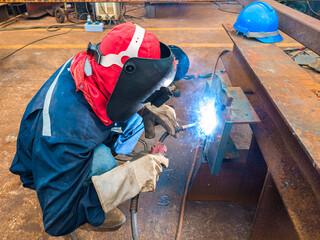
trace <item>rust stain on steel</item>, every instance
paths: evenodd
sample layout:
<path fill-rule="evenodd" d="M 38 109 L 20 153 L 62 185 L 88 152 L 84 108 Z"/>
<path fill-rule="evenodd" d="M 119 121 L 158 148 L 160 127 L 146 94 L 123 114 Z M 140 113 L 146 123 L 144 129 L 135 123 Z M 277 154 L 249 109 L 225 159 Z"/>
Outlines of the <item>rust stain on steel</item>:
<path fill-rule="evenodd" d="M 298 240 L 300 239 L 286 210 L 278 190 L 270 173 L 268 171 L 260 197 L 259 205 L 258 205 L 253 225 L 249 240 L 258 240 L 283 239 Z"/>
<path fill-rule="evenodd" d="M 305 160 L 301 156 L 288 147 L 286 141 L 288 140 L 282 136 L 281 128 L 275 125 L 274 121 L 279 119 L 272 120 L 264 105 L 270 104 L 263 96 L 260 89 L 255 84 L 252 88 L 254 94 L 246 95 L 261 120 L 260 124 L 251 125 L 254 135 L 264 159 L 273 178 L 292 222 L 297 232 L 301 239 L 320 239 L 320 208 L 319 201 L 320 197 L 319 190 L 319 175 L 312 166 L 313 172 L 309 171 L 310 179 L 306 177 L 305 173 L 294 157 L 298 157 L 300 161 Z M 222 58 L 226 68 L 232 84 L 248 86 L 250 81 L 252 83 L 256 81 L 257 77 L 246 60 L 239 55 L 234 54 L 239 50 L 235 45 L 233 55 L 228 55 L 229 58 L 233 57 L 235 59 L 226 61 L 225 57 Z M 268 222 L 265 222 L 265 228 L 270 230 Z M 310 163 L 309 159 L 306 157 L 305 162 Z M 277 237 L 273 238 L 263 238 L 266 239 L 278 239 Z M 240 66 L 241 72 L 237 71 Z M 295 148 L 300 147 L 295 145 Z M 286 128 L 284 125 L 282 129 Z"/>
<path fill-rule="evenodd" d="M 236 35 L 230 26 L 224 26 L 235 45 L 231 54 L 222 57 L 232 84 L 244 88 L 250 87 L 255 94 L 246 95 L 263 123 L 251 126 L 262 154 L 266 162 L 290 217 L 301 239 L 320 239 L 320 192 L 319 163 L 310 154 L 320 153 L 314 149 L 307 148 L 302 142 L 319 146 L 319 141 L 308 136 L 309 132 L 319 138 L 318 118 L 309 115 L 305 115 L 306 111 L 303 105 L 298 107 L 295 103 L 291 104 L 289 100 L 299 101 L 306 98 L 306 103 L 318 103 L 316 96 L 311 92 L 310 85 L 317 85 L 317 83 L 311 83 L 310 76 L 301 68 L 292 61 L 288 62 L 287 71 L 278 72 L 278 61 L 281 69 L 285 69 L 283 58 L 291 59 L 281 51 L 276 53 L 269 48 L 278 48 L 272 44 L 262 44 L 257 41 L 245 39 Z M 309 79 L 309 87 L 303 89 L 303 78 Z M 296 89 L 291 87 L 287 88 L 284 83 L 287 78 Z M 248 54 L 248 49 L 256 49 L 256 53 L 252 54 L 252 60 Z M 270 72 L 263 71 L 263 61 Z M 293 126 L 291 122 L 299 122 L 299 126 Z M 315 126 L 309 125 L 312 121 L 316 122 Z M 294 69 L 290 64 L 295 65 Z M 311 110 L 306 106 L 307 111 Z"/>
<path fill-rule="evenodd" d="M 253 108 L 248 101 L 248 100 L 242 89 L 239 87 L 228 87 L 229 89 L 234 102 L 238 102 L 236 103 L 236 109 L 231 103 L 230 111 L 231 119 L 234 124 L 245 124 L 249 123 L 252 124 L 261 122 L 257 114 Z"/>
<path fill-rule="evenodd" d="M 320 101 L 320 91 L 318 90 L 312 90 L 316 95 Z"/>
<path fill-rule="evenodd" d="M 320 84 L 314 80 L 309 74 L 290 59 L 280 48 L 276 47 L 272 44 L 264 44 L 255 40 L 250 39 L 246 39 L 235 34 L 235 30 L 229 25 L 225 25 L 226 29 L 232 40 L 236 43 L 244 57 L 253 71 L 259 78 L 260 83 L 267 93 L 278 112 L 286 122 L 292 133 L 303 147 L 312 162 L 314 162 L 317 169 L 319 169 L 320 163 L 320 141 L 313 141 L 308 137 L 308 133 L 312 133 L 316 136 L 320 137 L 320 105 L 317 96 L 311 91 L 314 89 L 320 89 Z M 248 49 L 256 49 L 254 51 Z M 299 132 L 295 131 L 299 128 Z"/>
<path fill-rule="evenodd" d="M 268 3 L 275 9 L 278 14 L 279 22 L 279 28 L 284 32 L 316 53 L 320 56 L 320 21 L 317 19 L 302 13 L 298 11 L 284 5 L 273 0 L 263 0 Z M 255 0 L 235 0 L 244 6 L 249 4 Z"/>
<path fill-rule="evenodd" d="M 279 191 L 290 217 L 301 239 L 320 239 L 320 231 L 319 227 L 320 221 L 320 209 L 319 200 L 297 165 L 291 155 L 284 146 L 282 138 L 275 128 L 262 108 L 259 116 L 264 119 L 262 125 L 256 126 L 252 126 L 253 131 L 261 151 Z"/>

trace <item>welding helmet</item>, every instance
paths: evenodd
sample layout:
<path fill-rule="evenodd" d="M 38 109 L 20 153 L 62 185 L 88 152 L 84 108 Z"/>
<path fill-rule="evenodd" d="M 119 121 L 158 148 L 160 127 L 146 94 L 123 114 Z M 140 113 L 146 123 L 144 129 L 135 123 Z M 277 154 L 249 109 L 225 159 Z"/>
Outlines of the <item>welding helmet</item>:
<path fill-rule="evenodd" d="M 282 41 L 283 39 L 279 32 L 278 27 L 278 17 L 276 12 L 267 2 L 258 1 L 250 4 L 245 7 L 239 14 L 236 21 L 233 26 L 237 30 L 237 34 L 242 34 L 249 38 L 255 38 L 260 41 L 264 43 L 274 43 Z"/>
<path fill-rule="evenodd" d="M 106 112 L 109 119 L 113 122 L 122 122 L 127 120 L 149 102 L 153 105 L 159 107 L 168 100 L 173 95 L 167 87 L 171 84 L 175 76 L 175 68 L 173 55 L 168 46 L 162 43 L 150 32 L 137 25 L 127 23 L 120 25 L 112 30 L 114 33 L 106 35 L 111 39 L 105 39 L 99 44 L 95 45 L 89 44 L 87 50 L 87 54 L 92 54 L 97 64 L 106 68 L 115 68 L 119 70 L 120 74 L 115 84 L 114 88 L 106 106 Z M 112 46 L 112 52 L 108 51 L 113 41 L 117 45 L 116 52 Z M 113 38 L 120 36 L 117 41 Z M 117 31 L 122 31 L 118 35 Z"/>

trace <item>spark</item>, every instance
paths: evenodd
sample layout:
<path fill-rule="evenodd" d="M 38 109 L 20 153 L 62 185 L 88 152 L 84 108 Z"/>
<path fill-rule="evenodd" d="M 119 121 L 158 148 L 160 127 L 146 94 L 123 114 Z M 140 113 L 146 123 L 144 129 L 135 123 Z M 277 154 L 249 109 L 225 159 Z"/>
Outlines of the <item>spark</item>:
<path fill-rule="evenodd" d="M 212 133 L 212 132 L 216 127 L 218 123 L 217 114 L 215 103 L 215 100 L 213 99 L 211 100 L 200 103 L 199 118 L 199 125 L 201 129 L 202 132 L 206 135 L 208 135 Z"/>

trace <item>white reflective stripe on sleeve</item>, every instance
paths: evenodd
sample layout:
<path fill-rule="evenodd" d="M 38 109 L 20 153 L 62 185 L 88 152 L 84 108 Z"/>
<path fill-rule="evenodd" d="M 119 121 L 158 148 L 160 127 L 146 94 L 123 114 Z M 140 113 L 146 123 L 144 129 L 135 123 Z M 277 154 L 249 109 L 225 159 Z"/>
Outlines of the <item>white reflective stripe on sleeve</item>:
<path fill-rule="evenodd" d="M 45 136 L 51 136 L 51 122 L 49 113 L 49 109 L 52 95 L 54 89 L 61 73 L 64 69 L 66 65 L 70 62 L 72 58 L 65 63 L 58 74 L 55 79 L 50 86 L 46 94 L 44 103 L 43 112 L 43 128 L 42 135 Z"/>

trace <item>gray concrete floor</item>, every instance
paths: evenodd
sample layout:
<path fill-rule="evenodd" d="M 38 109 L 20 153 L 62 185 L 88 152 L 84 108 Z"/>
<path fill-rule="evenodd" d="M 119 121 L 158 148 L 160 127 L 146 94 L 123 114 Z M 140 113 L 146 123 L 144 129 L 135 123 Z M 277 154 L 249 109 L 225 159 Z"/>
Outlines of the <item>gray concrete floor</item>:
<path fill-rule="evenodd" d="M 18 133 L 20 120 L 29 101 L 45 81 L 68 59 L 78 52 L 86 50 L 87 42 L 98 43 L 106 33 L 87 33 L 82 29 L 75 29 L 70 33 L 33 44 L 0 63 L 0 85 L 1 89 L 0 100 L 0 147 L 0 210 L 1 214 L 0 223 L 0 239 L 65 239 L 66 237 L 53 238 L 44 232 L 42 222 L 42 214 L 35 192 L 22 187 L 19 178 L 8 171 L 16 150 L 16 137 Z M 222 23 L 233 23 L 238 15 L 219 11 L 213 3 L 181 4 L 174 8 L 162 7 L 163 14 L 161 18 L 153 19 L 144 19 L 138 24 L 150 30 L 164 43 L 179 45 L 188 55 L 191 63 L 189 74 L 202 74 L 211 72 L 219 52 L 225 49 L 232 50 L 232 43 L 222 27 Z M 155 192 L 141 194 L 139 209 L 139 224 L 141 239 L 174 239 L 176 230 L 183 191 L 191 164 L 198 137 L 192 133 L 181 133 L 178 139 L 168 138 L 167 143 L 170 166 L 161 176 Z M 246 207 L 240 206 L 235 203 L 187 201 L 183 233 L 183 239 L 248 239 L 256 207 Z M 182 124 L 186 123 L 193 118 L 193 106 L 201 97 L 205 81 L 201 80 L 179 81 L 176 85 L 182 90 L 181 98 L 172 99 L 169 104 L 175 105 L 178 115 L 178 121 Z M 0 58 L 23 45 L 40 38 L 54 34 L 43 30 L 28 30 L 25 31 L 0 32 Z M 128 220 L 118 232 L 90 232 L 79 229 L 75 231 L 79 239 L 131 239 L 130 228 L 130 223 Z M 48 16 L 37 20 L 23 20 L 9 27 L 43 25 L 47 26 L 56 23 L 54 18 Z M 299 44 L 285 35 L 285 39 L 279 47 L 294 47 Z M 159 197 L 166 194 L 169 196 L 170 202 L 168 206 L 158 206 Z M 248 145 L 237 135 L 239 129 L 234 132 L 237 145 L 244 148 Z M 223 8 L 234 11 L 240 11 L 241 7 L 237 5 L 223 5 Z M 129 218 L 128 203 L 124 203 L 119 207 Z M 145 14 L 145 9 L 129 13 L 137 16 Z M 162 133 L 162 129 L 158 127 L 157 132 L 158 136 Z M 247 136 L 247 143 L 251 134 L 244 131 Z M 149 145 L 157 140 L 148 141 Z"/>

